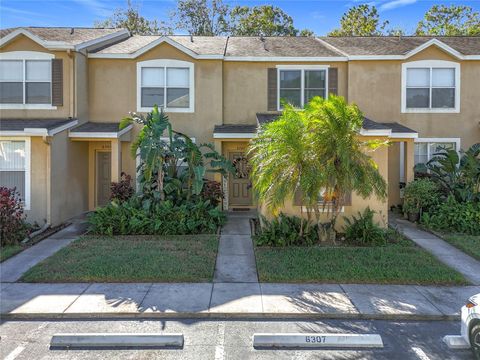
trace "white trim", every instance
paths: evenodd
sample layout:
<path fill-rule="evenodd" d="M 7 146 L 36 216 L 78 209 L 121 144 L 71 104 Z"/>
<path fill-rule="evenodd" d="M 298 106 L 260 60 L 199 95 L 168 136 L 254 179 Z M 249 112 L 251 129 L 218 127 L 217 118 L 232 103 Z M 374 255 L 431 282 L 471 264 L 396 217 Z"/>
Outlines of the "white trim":
<path fill-rule="evenodd" d="M 128 132 L 134 127 L 131 123 L 130 125 L 129 125 L 123 129 L 117 132 L 78 132 L 74 130 L 70 130 L 69 137 L 72 138 L 119 138 L 123 135 Z"/>
<path fill-rule="evenodd" d="M 1 47 L 11 41 L 19 35 L 23 35 L 27 37 L 45 48 L 55 50 L 63 50 L 74 49 L 74 46 L 66 44 L 65 42 L 57 41 L 46 41 L 37 36 L 25 29 L 21 28 L 12 32 L 0 39 L 0 47 Z"/>
<path fill-rule="evenodd" d="M 433 45 L 434 45 L 440 48 L 451 55 L 452 55 L 458 58 L 459 59 L 461 59 L 465 56 L 456 50 L 437 39 L 434 38 L 430 40 L 412 50 L 405 55 L 406 59 L 420 52 Z"/>
<path fill-rule="evenodd" d="M 302 109 L 305 105 L 305 70 L 325 70 L 325 99 L 329 98 L 328 97 L 329 71 L 329 65 L 277 65 L 277 111 L 282 111 L 280 100 L 280 72 L 283 70 L 301 70 L 301 82 L 300 86 L 301 104 Z"/>
<path fill-rule="evenodd" d="M 127 37 L 131 34 L 125 28 L 116 32 L 75 45 L 71 45 L 65 42 L 61 41 L 48 41 L 44 40 L 38 36 L 25 29 L 21 28 L 12 32 L 0 39 L 0 47 L 8 43 L 20 35 L 23 35 L 47 49 L 52 50 L 74 50 L 78 51 L 90 46 L 100 43 L 105 41 L 112 40 L 122 37 Z"/>
<path fill-rule="evenodd" d="M 127 38 L 131 35 L 127 29 L 122 29 L 122 30 L 103 36 L 75 45 L 75 50 L 78 51 L 102 42 L 110 40 L 117 40 L 117 38 Z"/>
<path fill-rule="evenodd" d="M 53 106 L 49 104 L 0 104 L 0 109 L 3 110 L 57 110 L 57 106 Z"/>
<path fill-rule="evenodd" d="M 54 136 L 54 135 L 70 128 L 77 125 L 78 124 L 78 120 L 73 120 L 63 125 L 52 129 L 48 131 L 48 136 Z M 27 130 L 31 130 L 29 129 L 24 129 Z"/>
<path fill-rule="evenodd" d="M 360 135 L 365 136 L 385 136 L 390 137 L 392 133 L 392 130 L 390 129 L 365 129 L 362 127 L 359 132 Z"/>
<path fill-rule="evenodd" d="M 460 91 L 461 85 L 460 81 L 461 77 L 460 70 L 460 64 L 456 62 L 441 60 L 422 60 L 418 61 L 408 62 L 402 64 L 401 95 L 401 113 L 460 113 Z M 408 68 L 425 68 L 430 69 L 430 105 L 432 100 L 431 92 L 432 86 L 432 69 L 437 68 L 453 68 L 455 72 L 455 106 L 452 108 L 406 108 L 407 72 Z"/>
<path fill-rule="evenodd" d="M 152 108 L 141 106 L 141 80 L 142 78 L 141 71 L 143 67 L 165 67 L 164 76 L 165 102 L 163 108 L 166 113 L 194 113 L 195 95 L 195 68 L 194 63 L 185 61 L 169 59 L 156 59 L 154 60 L 150 60 L 139 62 L 137 62 L 137 77 L 136 81 L 137 103 L 137 112 L 150 112 Z M 166 81 L 167 71 L 168 67 L 172 68 L 179 67 L 189 69 L 189 108 L 170 108 L 166 107 L 166 93 L 167 85 Z"/>
<path fill-rule="evenodd" d="M 0 53 L 0 60 L 50 60 L 55 58 L 55 55 L 48 53 L 33 51 L 12 51 L 10 52 L 6 52 Z"/>
<path fill-rule="evenodd" d="M 392 132 L 392 135 L 391 133 L 390 138 L 411 138 L 415 139 L 418 138 L 418 133 L 415 132 L 415 133 L 410 132 L 406 133 Z"/>
<path fill-rule="evenodd" d="M 46 128 L 24 128 L 23 132 L 22 130 L 14 131 L 0 131 L 0 136 L 53 136 L 58 133 L 68 129 L 78 124 L 78 120 L 74 120 L 65 124 L 50 130 Z"/>
<path fill-rule="evenodd" d="M 0 140 L 5 141 L 25 141 L 25 193 L 24 206 L 24 210 L 31 210 L 31 137 L 15 137 L 3 136 L 3 131 L 0 137 Z"/>
<path fill-rule="evenodd" d="M 255 135 L 255 133 L 214 133 L 213 136 L 214 139 L 236 139 L 247 138 L 249 139 L 254 137 Z"/>

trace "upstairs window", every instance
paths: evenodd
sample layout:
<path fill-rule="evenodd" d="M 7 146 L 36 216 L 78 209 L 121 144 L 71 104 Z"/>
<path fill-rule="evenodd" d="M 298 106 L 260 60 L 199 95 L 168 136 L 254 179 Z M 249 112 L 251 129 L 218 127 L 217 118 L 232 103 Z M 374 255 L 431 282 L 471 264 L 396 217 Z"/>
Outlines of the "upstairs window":
<path fill-rule="evenodd" d="M 302 108 L 315 96 L 327 97 L 327 68 L 314 66 L 310 67 L 300 68 L 294 66 L 290 67 L 278 67 L 278 97 L 279 101 L 278 108 L 280 111 L 282 107 L 282 102 L 286 102 L 298 108 Z"/>
<path fill-rule="evenodd" d="M 457 63 L 445 61 L 431 60 L 433 61 L 420 61 L 404 64 L 403 65 L 402 112 L 459 112 L 459 73 L 460 69 Z"/>
<path fill-rule="evenodd" d="M 51 61 L 47 60 L 0 60 L 0 104 L 51 104 Z"/>
<path fill-rule="evenodd" d="M 142 62 L 137 64 L 138 86 L 138 111 L 150 111 L 155 104 L 167 111 L 176 112 L 193 112 L 193 96 L 194 92 L 193 87 L 193 64 L 188 62 L 172 60 L 153 60 Z"/>

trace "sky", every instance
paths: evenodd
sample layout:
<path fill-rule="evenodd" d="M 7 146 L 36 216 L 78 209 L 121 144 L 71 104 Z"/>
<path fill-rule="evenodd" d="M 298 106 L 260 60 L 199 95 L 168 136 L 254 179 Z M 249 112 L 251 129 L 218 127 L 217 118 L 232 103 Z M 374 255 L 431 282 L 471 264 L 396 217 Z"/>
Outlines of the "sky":
<path fill-rule="evenodd" d="M 314 31 L 318 35 L 324 35 L 329 31 L 339 26 L 339 21 L 342 15 L 352 6 L 364 3 L 372 4 L 377 6 L 382 20 L 390 20 L 390 28 L 403 28 L 407 34 L 414 31 L 419 20 L 423 18 L 424 13 L 434 4 L 457 5 L 468 5 L 480 12 L 480 0 L 460 1 L 404 0 L 293 0 L 268 1 L 246 0 L 224 0 L 224 2 L 232 6 L 239 5 L 246 5 L 251 6 L 267 4 L 275 5 L 281 8 L 293 18 L 295 27 L 299 29 L 307 28 Z M 35 0 L 0 0 L 0 28 L 28 26 L 48 26 L 89 27 L 93 26 L 94 22 L 104 20 L 117 8 L 125 6 L 127 0 L 49 0 L 45 1 Z M 171 13 L 175 6 L 175 0 L 134 0 L 140 7 L 141 14 L 149 19 L 168 20 Z"/>

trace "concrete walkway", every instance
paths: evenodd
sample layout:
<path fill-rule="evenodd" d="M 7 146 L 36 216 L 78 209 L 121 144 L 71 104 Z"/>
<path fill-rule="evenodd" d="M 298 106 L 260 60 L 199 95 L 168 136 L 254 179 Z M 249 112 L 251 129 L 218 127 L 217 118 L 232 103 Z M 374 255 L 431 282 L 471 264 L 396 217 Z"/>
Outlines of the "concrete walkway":
<path fill-rule="evenodd" d="M 429 319 L 433 320 L 458 319 L 460 308 L 470 296 L 480 292 L 480 286 L 451 287 L 429 286 L 342 284 L 281 284 L 247 283 L 186 283 L 178 284 L 156 283 L 116 284 L 111 283 L 47 284 L 15 283 L 1 283 L 0 309 L 2 318 L 74 318 L 83 317 L 94 318 L 141 317 L 200 318 L 208 317 L 233 318 L 344 318 L 387 319 Z"/>
<path fill-rule="evenodd" d="M 250 226 L 250 218 L 254 216 L 249 212 L 230 212 L 227 216 L 227 222 L 221 232 L 214 276 L 214 283 L 258 283 L 258 278 Z"/>
<path fill-rule="evenodd" d="M 420 230 L 416 225 L 402 218 L 398 215 L 390 213 L 389 216 L 389 222 L 407 237 L 433 255 L 445 264 L 461 273 L 468 281 L 475 285 L 480 285 L 480 261 L 477 260 L 451 245 L 442 239 L 428 232 Z"/>
<path fill-rule="evenodd" d="M 13 282 L 18 281 L 25 272 L 38 263 L 49 257 L 62 248 L 66 246 L 76 239 L 80 235 L 86 231 L 86 226 L 85 218 L 83 216 L 72 219 L 70 225 L 35 245 L 8 259 L 0 264 L 0 278 L 1 282 Z"/>

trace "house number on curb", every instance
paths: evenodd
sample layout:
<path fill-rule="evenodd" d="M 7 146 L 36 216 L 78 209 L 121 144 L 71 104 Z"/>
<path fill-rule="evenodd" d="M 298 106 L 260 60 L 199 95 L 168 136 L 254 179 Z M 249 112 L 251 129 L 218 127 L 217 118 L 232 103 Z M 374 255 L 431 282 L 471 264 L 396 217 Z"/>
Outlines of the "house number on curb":
<path fill-rule="evenodd" d="M 308 343 L 325 343 L 326 341 L 326 337 L 324 336 L 306 336 L 305 338 L 305 342 Z"/>

